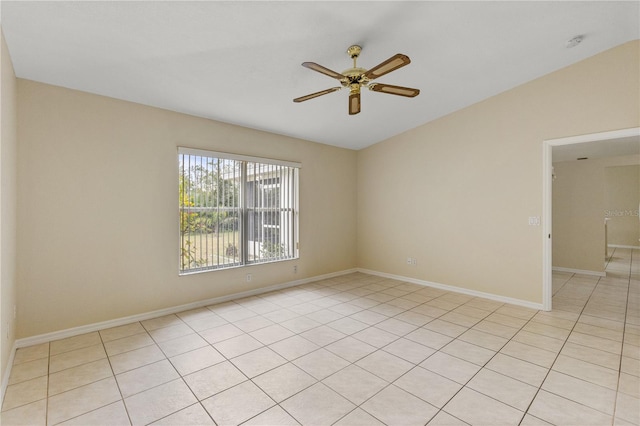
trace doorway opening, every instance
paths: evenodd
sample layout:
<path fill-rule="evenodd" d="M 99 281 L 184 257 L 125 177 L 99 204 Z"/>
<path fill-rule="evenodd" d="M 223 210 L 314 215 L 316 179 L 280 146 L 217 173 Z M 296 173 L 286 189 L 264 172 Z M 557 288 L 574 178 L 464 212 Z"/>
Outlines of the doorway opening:
<path fill-rule="evenodd" d="M 542 226 L 543 248 L 543 309 L 547 311 L 552 310 L 552 298 L 553 294 L 552 281 L 552 186 L 553 162 L 553 148 L 556 147 L 589 143 L 600 142 L 606 144 L 608 150 L 617 142 L 627 141 L 631 138 L 640 138 L 640 127 L 626 129 L 547 140 L 543 141 L 543 217 Z M 617 155 L 613 148 L 611 156 Z M 617 145 L 622 147 L 622 142 Z"/>

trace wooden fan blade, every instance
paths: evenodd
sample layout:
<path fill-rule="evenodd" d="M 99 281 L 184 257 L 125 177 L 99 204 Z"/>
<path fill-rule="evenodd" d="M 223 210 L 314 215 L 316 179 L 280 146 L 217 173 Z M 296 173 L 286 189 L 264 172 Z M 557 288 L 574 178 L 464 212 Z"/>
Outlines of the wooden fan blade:
<path fill-rule="evenodd" d="M 354 115 L 359 113 L 361 109 L 361 101 L 360 94 L 359 92 L 357 93 L 351 93 L 349 97 L 349 115 Z"/>
<path fill-rule="evenodd" d="M 385 93 L 402 96 L 409 97 L 414 97 L 421 93 L 419 89 L 390 85 L 386 84 L 376 83 L 369 86 L 370 90 L 377 92 Z"/>
<path fill-rule="evenodd" d="M 341 89 L 341 87 L 334 87 L 329 89 L 328 89 L 297 98 L 294 99 L 293 102 L 299 103 L 307 100 L 327 94 L 328 94 Z"/>
<path fill-rule="evenodd" d="M 409 57 L 403 54 L 397 54 L 392 57 L 366 72 L 363 76 L 371 80 L 372 80 L 398 69 L 404 66 L 409 64 L 411 62 Z"/>
<path fill-rule="evenodd" d="M 341 74 L 313 62 L 305 62 L 301 65 L 307 68 L 318 72 L 328 76 L 336 79 L 341 80 L 345 78 L 345 76 Z"/>

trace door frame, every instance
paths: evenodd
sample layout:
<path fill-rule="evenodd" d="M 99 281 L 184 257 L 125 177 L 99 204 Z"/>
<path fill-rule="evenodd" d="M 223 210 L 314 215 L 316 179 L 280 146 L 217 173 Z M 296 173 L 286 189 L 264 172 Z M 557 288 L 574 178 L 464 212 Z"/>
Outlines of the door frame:
<path fill-rule="evenodd" d="M 543 140 L 543 214 L 542 227 L 543 249 L 543 310 L 548 311 L 552 310 L 552 297 L 553 293 L 552 282 L 552 167 L 552 155 L 553 147 L 558 146 L 617 139 L 640 135 L 640 127 L 631 128 L 553 139 Z"/>

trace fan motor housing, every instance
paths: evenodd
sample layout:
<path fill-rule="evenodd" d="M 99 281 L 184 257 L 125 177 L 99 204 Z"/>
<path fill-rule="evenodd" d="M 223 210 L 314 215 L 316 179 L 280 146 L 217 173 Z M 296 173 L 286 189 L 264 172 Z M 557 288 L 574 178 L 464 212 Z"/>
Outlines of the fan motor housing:
<path fill-rule="evenodd" d="M 369 80 L 363 77 L 367 70 L 363 68 L 358 67 L 354 67 L 343 71 L 342 73 L 346 78 L 341 81 L 342 85 L 346 87 L 353 84 L 360 84 L 366 86 Z"/>

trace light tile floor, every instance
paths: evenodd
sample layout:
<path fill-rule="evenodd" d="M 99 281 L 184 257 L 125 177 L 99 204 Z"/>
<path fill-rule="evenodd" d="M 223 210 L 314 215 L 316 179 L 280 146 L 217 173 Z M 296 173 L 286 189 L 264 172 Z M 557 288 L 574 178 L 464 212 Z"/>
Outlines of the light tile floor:
<path fill-rule="evenodd" d="M 17 351 L 2 409 L 2 424 L 142 425 L 147 424 L 184 425 L 194 424 L 301 425 L 639 425 L 640 417 L 640 250 L 615 249 L 608 263 L 606 278 L 562 273 L 554 273 L 553 312 L 543 312 L 360 273 L 345 276 L 25 348 Z"/>

